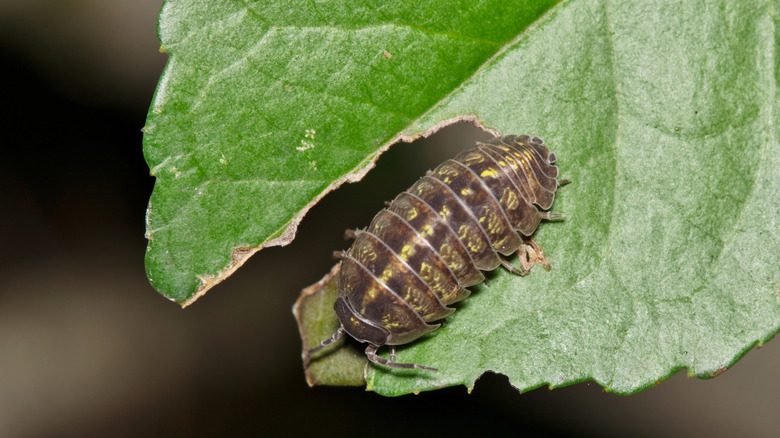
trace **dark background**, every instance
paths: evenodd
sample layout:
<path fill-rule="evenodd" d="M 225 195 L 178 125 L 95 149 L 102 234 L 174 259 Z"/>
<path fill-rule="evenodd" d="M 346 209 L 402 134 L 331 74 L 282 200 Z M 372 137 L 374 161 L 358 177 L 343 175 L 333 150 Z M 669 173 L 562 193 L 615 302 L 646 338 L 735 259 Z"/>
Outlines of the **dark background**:
<path fill-rule="evenodd" d="M 776 436 L 780 409 L 779 345 L 775 341 L 750 353 L 726 373 L 713 380 L 686 379 L 684 370 L 656 387 L 629 397 L 604 393 L 596 383 L 584 383 L 551 391 L 544 387 L 521 395 L 500 375 L 484 375 L 470 396 L 463 387 L 397 398 L 384 398 L 357 388 L 307 388 L 303 376 L 298 335 L 291 308 L 300 289 L 318 280 L 332 265 L 331 250 L 346 248 L 342 230 L 365 225 L 381 206 L 441 159 L 442 143 L 462 148 L 479 132 L 469 126 L 451 127 L 431 140 L 395 146 L 363 182 L 347 186 L 330 195 L 307 215 L 292 246 L 262 250 L 233 276 L 185 311 L 158 295 L 147 282 L 143 266 L 145 206 L 154 183 L 142 158 L 140 130 L 166 57 L 158 52 L 155 27 L 160 0 L 0 1 L 0 47 L 3 63 L 0 249 L 0 437 L 207 436 L 314 434 L 369 436 L 529 434 L 533 436 L 592 435 L 620 436 L 709 435 Z"/>

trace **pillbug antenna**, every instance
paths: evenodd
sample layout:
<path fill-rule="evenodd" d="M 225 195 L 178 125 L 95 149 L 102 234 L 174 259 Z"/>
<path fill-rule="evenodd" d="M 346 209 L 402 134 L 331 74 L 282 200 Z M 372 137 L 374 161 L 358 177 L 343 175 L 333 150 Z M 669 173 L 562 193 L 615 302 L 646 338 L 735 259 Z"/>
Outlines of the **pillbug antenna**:
<path fill-rule="evenodd" d="M 345 332 L 342 325 L 338 330 L 328 339 L 321 342 L 320 345 L 307 351 L 305 355 L 304 362 L 305 367 L 308 367 L 311 355 L 315 354 L 324 348 L 337 341 L 343 336 Z"/>
<path fill-rule="evenodd" d="M 413 363 L 400 363 L 394 361 L 394 350 L 391 356 L 392 360 L 388 360 L 376 354 L 379 346 L 371 345 L 369 344 L 366 348 L 365 353 L 368 359 L 372 362 L 381 365 L 393 368 L 408 369 L 419 369 L 429 371 L 438 371 L 438 369 Z"/>

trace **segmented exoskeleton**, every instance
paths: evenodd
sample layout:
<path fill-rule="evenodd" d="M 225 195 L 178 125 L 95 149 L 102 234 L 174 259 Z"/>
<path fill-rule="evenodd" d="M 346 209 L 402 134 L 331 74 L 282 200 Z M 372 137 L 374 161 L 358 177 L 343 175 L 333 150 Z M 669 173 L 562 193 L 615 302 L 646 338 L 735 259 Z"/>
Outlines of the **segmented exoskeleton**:
<path fill-rule="evenodd" d="M 437 322 L 456 310 L 447 306 L 465 299 L 471 293 L 465 288 L 484 281 L 483 271 L 490 271 L 502 265 L 515 274 L 525 275 L 535 263 L 550 268 L 539 246 L 529 238 L 542 219 L 561 217 L 546 212 L 552 205 L 557 187 L 568 181 L 559 181 L 555 155 L 536 137 L 508 135 L 481 142 L 439 165 L 394 199 L 387 208 L 379 212 L 366 229 L 347 232 L 355 241 L 348 251 L 335 253 L 342 259 L 338 283 L 339 295 L 334 307 L 341 326 L 332 337 L 307 353 L 306 358 L 347 334 L 368 345 L 365 352 L 369 361 L 391 367 L 436 370 L 419 364 L 395 362 L 395 346 L 411 342 L 440 326 Z M 518 269 L 502 257 L 516 252 L 520 255 L 522 269 Z M 377 355 L 377 349 L 385 344 L 391 347 L 390 361 Z"/>

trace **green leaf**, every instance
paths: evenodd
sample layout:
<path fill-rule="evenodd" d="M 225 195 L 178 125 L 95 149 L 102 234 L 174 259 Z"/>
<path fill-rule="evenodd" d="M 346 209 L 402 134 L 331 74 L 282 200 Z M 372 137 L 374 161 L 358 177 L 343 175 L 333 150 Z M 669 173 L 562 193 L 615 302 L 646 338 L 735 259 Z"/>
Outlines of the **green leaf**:
<path fill-rule="evenodd" d="M 574 182 L 561 188 L 552 211 L 566 213 L 567 220 L 542 224 L 535 236 L 554 267 L 549 273 L 538 269 L 522 279 L 497 269 L 489 287 L 478 286 L 441 329 L 399 350 L 397 360 L 439 367 L 438 373 L 366 367 L 367 387 L 382 394 L 395 395 L 460 384 L 471 388 L 484 371 L 502 372 L 521 391 L 547 384 L 554 388 L 591 378 L 612 392 L 631 394 L 684 368 L 697 377 L 715 376 L 755 345 L 768 341 L 780 328 L 780 146 L 778 142 L 778 2 L 652 2 L 572 0 L 560 4 L 489 1 L 481 2 L 391 3 L 261 3 L 169 0 L 162 11 L 160 30 L 164 50 L 172 55 L 149 114 L 144 151 L 157 182 L 150 202 L 148 272 L 155 287 L 177 302 L 191 302 L 260 247 L 288 243 L 305 211 L 327 191 L 359 177 L 395 139 L 415 137 L 458 119 L 476 120 L 494 132 L 539 135 L 558 156 L 561 176 Z M 318 383 L 354 383 L 355 370 L 364 367 L 355 354 L 330 353 L 314 359 Z M 328 299 L 308 294 L 319 301 L 299 316 L 307 348 L 337 326 Z"/>
<path fill-rule="evenodd" d="M 778 11 L 776 2 L 743 4 L 738 2 L 668 4 L 570 1 L 551 11 L 421 119 L 404 132 L 424 132 L 443 120 L 472 113 L 486 126 L 504 133 L 539 134 L 558 156 L 561 175 L 574 181 L 560 189 L 553 211 L 566 213 L 566 221 L 542 224 L 535 236 L 554 266 L 551 272 L 536 270 L 523 279 L 499 270 L 488 288 L 480 285 L 438 331 L 398 351 L 398 360 L 438 367 L 438 372 L 388 370 L 377 366 L 368 367 L 367 388 L 390 396 L 460 384 L 470 388 L 487 369 L 507 375 L 512 385 L 524 391 L 543 385 L 555 387 L 592 379 L 614 393 L 631 393 L 647 387 L 684 368 L 697 377 L 716 376 L 756 344 L 769 341 L 780 328 L 780 226 L 780 146 L 778 142 Z"/>
<path fill-rule="evenodd" d="M 338 295 L 337 277 L 340 265 L 336 265 L 321 281 L 303 290 L 294 307 L 293 312 L 298 323 L 303 346 L 303 360 L 305 361 L 307 351 L 318 346 L 322 340 L 328 339 L 339 327 L 339 321 L 334 317 L 333 307 Z M 305 371 L 306 379 L 310 386 L 325 384 L 343 386 L 362 386 L 366 383 L 364 375 L 367 360 L 362 352 L 354 348 L 345 348 L 343 338 L 315 357 L 318 359 L 306 364 Z M 323 356 L 327 360 L 319 360 Z"/>
<path fill-rule="evenodd" d="M 186 306 L 235 270 L 259 248 L 290 243 L 305 212 L 325 194 L 345 182 L 360 179 L 380 153 L 393 144 L 400 133 L 457 88 L 555 2 L 484 2 L 442 1 L 423 9 L 418 2 L 314 2 L 308 1 L 168 0 L 161 11 L 159 30 L 163 51 L 171 55 L 145 124 L 144 152 L 152 174 L 157 178 L 147 214 L 147 274 L 153 286 L 165 296 Z"/>

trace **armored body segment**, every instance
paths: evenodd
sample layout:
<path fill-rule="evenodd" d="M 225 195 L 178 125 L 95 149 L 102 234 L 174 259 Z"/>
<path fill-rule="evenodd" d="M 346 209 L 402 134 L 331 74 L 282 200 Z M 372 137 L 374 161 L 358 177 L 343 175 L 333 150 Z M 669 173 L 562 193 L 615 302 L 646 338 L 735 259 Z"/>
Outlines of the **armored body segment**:
<path fill-rule="evenodd" d="M 498 178 L 502 180 L 501 189 L 502 191 L 500 201 L 502 205 L 506 209 L 507 215 L 511 215 L 511 219 L 514 229 L 518 231 L 525 236 L 529 236 L 535 231 L 542 219 L 540 211 L 533 204 L 535 197 L 515 172 L 512 167 L 512 164 L 495 150 L 488 147 L 484 148 L 480 147 L 486 155 L 488 157 L 495 162 L 501 172 Z"/>
<path fill-rule="evenodd" d="M 386 286 L 377 280 L 371 272 L 351 256 L 346 256 L 342 261 L 341 271 L 339 281 L 339 296 L 344 298 L 348 304 L 363 320 L 368 321 L 374 325 L 383 329 L 389 334 L 384 344 L 397 345 L 410 342 L 435 329 L 439 325 L 428 325 L 410 305 Z M 345 330 L 349 331 L 348 327 L 344 326 Z"/>
<path fill-rule="evenodd" d="M 507 163 L 500 156 L 492 154 L 488 151 L 483 149 L 482 144 L 470 149 L 456 156 L 455 160 L 469 167 L 491 191 L 503 210 L 514 231 L 518 231 L 527 236 L 531 234 L 537 227 L 541 219 L 539 210 L 526 200 L 520 188 L 515 185 L 514 181 L 510 179 L 508 172 L 512 172 Z"/>
<path fill-rule="evenodd" d="M 407 264 L 412 271 L 418 275 L 443 306 L 451 303 L 465 290 L 459 284 L 457 278 L 432 245 L 399 214 L 391 210 L 382 210 L 373 220 L 367 231 L 371 233 L 386 244 L 392 250 L 393 255 Z M 421 316 L 428 322 L 448 316 L 453 309 L 445 308 L 446 313 L 436 312 L 420 312 Z"/>
<path fill-rule="evenodd" d="M 513 154 L 495 145 L 486 145 L 486 149 L 489 150 L 496 156 L 507 163 L 508 174 L 511 181 L 522 191 L 524 198 L 530 203 L 538 205 L 537 192 L 542 189 L 535 180 L 529 180 L 528 175 L 524 169 L 522 163 L 519 163 Z"/>
<path fill-rule="evenodd" d="M 351 255 L 369 271 L 381 283 L 407 303 L 411 308 L 415 310 L 424 321 L 428 322 L 438 320 L 450 315 L 454 310 L 443 305 L 430 285 L 422 279 L 418 272 L 413 269 L 379 238 L 370 232 L 362 232 L 358 235 Z M 390 214 L 386 214 L 381 217 L 394 217 Z"/>
<path fill-rule="evenodd" d="M 489 189 L 471 169 L 454 160 L 448 160 L 434 170 L 432 175 L 448 185 L 452 191 L 462 200 L 486 234 L 494 250 L 507 256 L 517 250 L 522 242 L 520 238 L 514 230 L 501 206 Z"/>
<path fill-rule="evenodd" d="M 480 224 L 466 208 L 456 194 L 443 182 L 430 176 L 424 176 L 407 191 L 416 195 L 434 209 L 440 217 L 455 233 L 460 241 L 471 255 L 477 268 L 481 270 L 493 270 L 500 264 L 500 260 L 494 250 L 488 237 Z"/>
<path fill-rule="evenodd" d="M 407 221 L 432 247 L 437 249 L 438 256 L 444 261 L 454 274 L 461 287 L 459 294 L 466 294 L 462 298 L 452 297 L 442 298 L 446 305 L 459 301 L 468 295 L 468 291 L 462 288 L 480 283 L 484 280 L 484 276 L 476 266 L 470 253 L 460 240 L 455 232 L 447 223 L 443 221 L 431 207 L 417 196 L 407 192 L 402 192 L 392 203 L 388 209 L 397 213 Z"/>
<path fill-rule="evenodd" d="M 554 199 L 554 193 L 558 186 L 557 179 L 548 177 L 543 168 L 554 167 L 542 159 L 538 160 L 539 154 L 534 148 L 522 143 L 512 147 L 502 142 L 487 144 L 487 148 L 496 151 L 510 166 L 514 172 L 514 176 L 517 184 L 527 189 L 530 195 L 528 200 L 544 209 L 549 209 Z"/>

